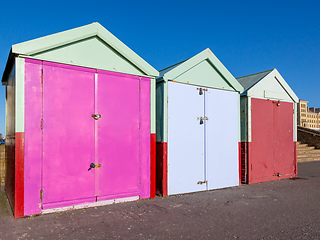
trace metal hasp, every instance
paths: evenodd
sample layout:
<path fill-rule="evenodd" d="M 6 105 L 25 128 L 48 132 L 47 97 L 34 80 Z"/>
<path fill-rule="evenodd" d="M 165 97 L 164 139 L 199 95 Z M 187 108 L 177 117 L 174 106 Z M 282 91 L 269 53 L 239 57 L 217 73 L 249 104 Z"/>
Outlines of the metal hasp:
<path fill-rule="evenodd" d="M 196 119 L 200 121 L 200 125 L 202 125 L 206 119 L 207 121 L 208 119 L 208 117 L 197 117 L 198 118 Z"/>
<path fill-rule="evenodd" d="M 96 120 L 99 120 L 97 119 L 101 118 L 101 114 L 93 114 L 90 116 Z"/>
<path fill-rule="evenodd" d="M 281 179 L 295 177 L 297 176 L 297 157 L 296 152 L 297 130 L 297 106 L 299 99 L 292 90 L 276 69 L 272 69 L 266 71 L 244 76 L 237 79 L 244 88 L 244 92 L 240 96 L 241 130 L 241 181 L 249 184 Z"/>
<path fill-rule="evenodd" d="M 199 89 L 199 95 L 203 95 L 203 92 L 208 90 L 204 88 L 197 88 L 198 91 Z"/>

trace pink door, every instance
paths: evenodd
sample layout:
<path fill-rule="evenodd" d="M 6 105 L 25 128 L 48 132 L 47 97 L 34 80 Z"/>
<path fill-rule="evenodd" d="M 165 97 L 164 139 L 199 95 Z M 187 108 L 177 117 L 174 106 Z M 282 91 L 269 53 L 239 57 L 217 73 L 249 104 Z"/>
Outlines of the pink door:
<path fill-rule="evenodd" d="M 43 146 L 42 181 L 43 197 L 42 201 L 43 209 L 73 205 L 82 202 L 90 202 L 95 200 L 94 193 L 94 181 L 95 171 L 88 171 L 90 163 L 94 161 L 95 156 L 94 147 L 94 120 L 91 116 L 94 112 L 94 70 L 76 67 L 65 66 L 60 64 L 44 63 L 43 68 Z"/>
<path fill-rule="evenodd" d="M 97 201 L 101 200 L 135 196 L 146 198 L 150 196 L 150 79 L 142 77 L 104 71 L 95 72 L 97 70 L 44 62 L 43 67 L 43 125 L 42 187 L 43 193 L 42 208 L 47 209 Z M 90 168 L 90 164 L 95 164 L 94 168 Z M 96 113 L 98 118 L 93 118 Z"/>
<path fill-rule="evenodd" d="M 139 143 L 139 123 L 140 119 L 139 108 L 139 85 L 140 77 L 102 71 L 99 73 L 97 81 L 97 113 L 101 114 L 101 118 L 97 121 L 98 126 L 97 161 L 102 166 L 97 170 L 96 193 L 99 200 L 107 199 L 117 197 L 135 196 L 139 195 L 140 168 Z"/>

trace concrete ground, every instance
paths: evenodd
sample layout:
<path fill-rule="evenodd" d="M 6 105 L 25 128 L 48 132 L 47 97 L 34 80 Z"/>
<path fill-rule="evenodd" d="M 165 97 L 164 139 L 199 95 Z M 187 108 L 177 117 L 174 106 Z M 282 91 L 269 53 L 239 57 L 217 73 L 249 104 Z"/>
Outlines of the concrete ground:
<path fill-rule="evenodd" d="M 14 219 L 2 191 L 0 193 L 0 238 L 5 240 L 14 239 L 220 239 L 320 239 L 320 162 L 306 162 L 298 164 L 299 178 L 282 180 L 211 191 L 151 199 L 87 209 L 18 219 Z"/>

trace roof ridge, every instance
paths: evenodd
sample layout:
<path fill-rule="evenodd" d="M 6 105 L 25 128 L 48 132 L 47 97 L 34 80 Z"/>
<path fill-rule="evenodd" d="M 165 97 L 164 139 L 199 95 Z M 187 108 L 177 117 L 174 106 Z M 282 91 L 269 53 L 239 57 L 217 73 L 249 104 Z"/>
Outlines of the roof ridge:
<path fill-rule="evenodd" d="M 251 76 L 260 74 L 266 72 L 270 72 L 276 68 L 274 68 L 272 69 L 267 70 L 260 72 L 251 74 L 239 77 L 235 78 L 237 79 Z"/>

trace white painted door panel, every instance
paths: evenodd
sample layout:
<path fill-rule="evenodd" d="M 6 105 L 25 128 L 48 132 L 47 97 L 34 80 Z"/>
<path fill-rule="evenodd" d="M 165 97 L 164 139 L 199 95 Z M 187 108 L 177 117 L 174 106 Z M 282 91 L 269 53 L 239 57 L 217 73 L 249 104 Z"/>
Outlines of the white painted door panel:
<path fill-rule="evenodd" d="M 168 87 L 168 195 L 200 191 L 206 190 L 206 185 L 196 184 L 200 181 L 204 181 L 204 124 L 200 124 L 200 121 L 196 118 L 204 115 L 204 95 L 200 95 L 196 86 L 172 82 L 168 82 Z"/>
<path fill-rule="evenodd" d="M 206 108 L 206 115 L 209 119 L 206 124 L 207 132 L 206 142 L 207 148 L 207 168 L 208 190 L 227 187 L 235 186 L 239 185 L 239 171 L 238 136 L 239 132 L 238 117 L 238 93 L 236 92 L 227 91 L 212 89 L 207 89 L 205 102 Z"/>

